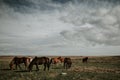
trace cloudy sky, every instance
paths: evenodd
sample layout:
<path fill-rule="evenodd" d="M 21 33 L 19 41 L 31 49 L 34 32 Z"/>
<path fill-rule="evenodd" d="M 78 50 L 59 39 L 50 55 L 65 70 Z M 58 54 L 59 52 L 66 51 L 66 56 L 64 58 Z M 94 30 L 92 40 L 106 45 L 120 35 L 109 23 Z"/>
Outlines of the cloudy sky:
<path fill-rule="evenodd" d="M 71 55 L 86 56 L 90 55 L 94 56 L 99 55 L 120 55 L 120 1 L 118 0 L 0 0 L 0 55 Z"/>

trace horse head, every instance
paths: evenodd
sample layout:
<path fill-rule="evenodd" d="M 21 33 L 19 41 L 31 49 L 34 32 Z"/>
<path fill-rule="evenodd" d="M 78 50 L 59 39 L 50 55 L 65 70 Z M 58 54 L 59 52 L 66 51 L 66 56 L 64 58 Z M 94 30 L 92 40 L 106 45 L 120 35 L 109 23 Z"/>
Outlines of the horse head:
<path fill-rule="evenodd" d="M 9 65 L 9 66 L 12 71 L 14 68 L 14 60 L 12 60 Z"/>

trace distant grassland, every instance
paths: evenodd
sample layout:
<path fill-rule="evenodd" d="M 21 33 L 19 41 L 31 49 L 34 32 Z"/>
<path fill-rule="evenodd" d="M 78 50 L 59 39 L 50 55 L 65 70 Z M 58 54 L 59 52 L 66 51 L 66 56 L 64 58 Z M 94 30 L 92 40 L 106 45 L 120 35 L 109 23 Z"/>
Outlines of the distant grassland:
<path fill-rule="evenodd" d="M 63 62 L 62 64 L 60 63 L 56 65 L 51 65 L 51 67 L 49 71 L 43 71 L 43 66 L 41 65 L 39 65 L 40 70 L 39 71 L 35 71 L 35 65 L 33 70 L 32 72 L 28 72 L 24 70 L 24 65 L 22 63 L 21 65 L 23 69 L 23 70 L 17 69 L 19 70 L 10 70 L 9 67 L 9 63 L 13 57 L 6 57 L 1 56 L 0 59 L 0 80 L 120 80 L 120 56 L 116 56 L 94 57 L 89 57 L 88 62 L 89 63 L 82 63 L 82 57 L 71 57 L 73 63 L 71 68 L 67 70 L 63 69 Z M 61 75 L 63 74 L 60 74 L 64 72 L 68 74 L 65 75 Z"/>

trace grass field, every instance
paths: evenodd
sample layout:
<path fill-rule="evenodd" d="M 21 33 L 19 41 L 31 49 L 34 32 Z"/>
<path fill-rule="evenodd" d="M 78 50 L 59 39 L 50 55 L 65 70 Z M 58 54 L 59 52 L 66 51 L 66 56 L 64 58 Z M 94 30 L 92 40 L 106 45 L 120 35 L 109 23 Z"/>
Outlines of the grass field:
<path fill-rule="evenodd" d="M 25 72 L 24 67 L 22 63 L 21 65 L 23 69 L 24 70 L 17 69 L 19 70 L 10 70 L 9 67 L 9 62 L 10 62 L 12 58 L 10 57 L 0 56 L 0 80 L 120 80 L 120 56 L 115 56 L 99 57 L 89 57 L 88 62 L 89 63 L 82 63 L 81 59 L 83 58 L 81 57 L 71 57 L 73 63 L 71 68 L 67 70 L 63 69 L 63 64 L 53 65 L 51 65 L 51 67 L 49 71 L 43 71 L 43 66 L 41 65 L 39 66 L 40 70 L 39 71 L 35 71 L 35 65 L 33 71 L 31 72 L 26 71 Z M 68 73 L 65 75 L 60 74 L 64 72 L 64 73 Z"/>

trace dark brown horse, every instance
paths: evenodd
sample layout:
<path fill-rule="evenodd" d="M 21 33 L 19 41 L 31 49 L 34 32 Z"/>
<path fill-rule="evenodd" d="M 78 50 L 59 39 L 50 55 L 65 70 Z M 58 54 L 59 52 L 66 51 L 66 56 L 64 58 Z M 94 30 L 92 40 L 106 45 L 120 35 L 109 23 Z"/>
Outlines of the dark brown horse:
<path fill-rule="evenodd" d="M 44 71 L 45 71 L 47 66 L 48 70 L 49 70 L 50 64 L 49 58 L 47 57 L 35 57 L 31 62 L 28 67 L 28 70 L 31 71 L 32 71 L 33 65 L 36 65 L 36 69 L 39 70 L 39 69 L 38 65 L 42 65 L 43 63 L 44 67 Z"/>
<path fill-rule="evenodd" d="M 72 63 L 71 58 L 64 58 L 64 69 L 67 69 L 71 67 Z"/>
<path fill-rule="evenodd" d="M 87 63 L 88 57 L 84 57 L 82 60 L 83 63 Z"/>
<path fill-rule="evenodd" d="M 15 68 L 16 70 L 18 65 L 20 69 L 22 69 L 20 65 L 20 64 L 24 63 L 25 67 L 26 70 L 32 58 L 28 57 L 14 57 L 10 63 L 9 65 L 11 70 L 15 69 L 14 68 L 14 64 L 16 67 Z"/>

